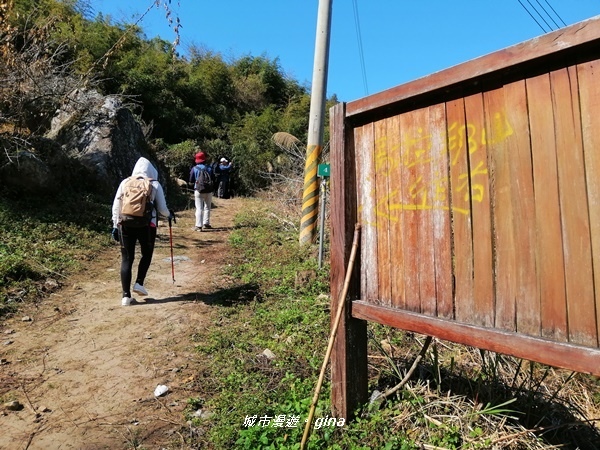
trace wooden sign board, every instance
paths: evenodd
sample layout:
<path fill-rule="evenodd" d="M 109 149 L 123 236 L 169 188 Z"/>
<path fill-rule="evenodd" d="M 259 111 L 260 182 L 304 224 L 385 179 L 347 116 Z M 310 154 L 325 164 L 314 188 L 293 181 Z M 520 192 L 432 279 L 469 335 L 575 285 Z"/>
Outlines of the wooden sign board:
<path fill-rule="evenodd" d="M 366 321 L 371 321 L 551 365 L 600 376 L 600 18 L 594 18 L 378 94 L 331 108 L 332 295 L 334 310 L 342 287 L 355 223 L 362 228 L 360 252 L 348 300 L 346 317 L 340 327 L 332 359 L 333 403 L 336 414 L 347 417 L 356 405 L 366 399 Z"/>

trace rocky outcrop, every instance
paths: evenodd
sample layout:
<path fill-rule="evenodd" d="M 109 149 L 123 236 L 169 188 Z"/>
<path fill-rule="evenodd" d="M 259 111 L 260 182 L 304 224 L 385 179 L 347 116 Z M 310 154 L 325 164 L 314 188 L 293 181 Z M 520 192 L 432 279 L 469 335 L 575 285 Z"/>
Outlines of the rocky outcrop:
<path fill-rule="evenodd" d="M 53 186 L 51 169 L 43 160 L 34 153 L 28 150 L 24 150 L 16 153 L 1 170 L 1 176 L 3 184 L 22 191 L 33 193 L 37 191 L 44 192 L 44 189 L 53 189 L 46 186 Z"/>
<path fill-rule="evenodd" d="M 144 156 L 154 163 L 162 178 L 168 173 L 159 163 L 150 150 L 140 124 L 118 96 L 104 96 L 95 91 L 77 89 L 56 113 L 45 136 L 0 135 L 0 142 L 5 150 L 0 166 L 0 182 L 11 189 L 22 193 L 53 193 L 60 188 L 86 185 L 104 194 L 114 193 L 120 181 L 129 176 L 138 158 Z M 160 179 L 162 183 L 166 190 L 165 179 Z"/>
<path fill-rule="evenodd" d="M 150 155 L 147 143 L 141 127 L 129 109 L 124 106 L 120 98 L 115 96 L 103 96 L 94 91 L 82 91 L 73 93 L 69 102 L 63 105 L 52 120 L 51 128 L 47 136 L 59 143 L 67 154 L 81 163 L 98 177 L 98 182 L 113 190 L 123 178 L 129 176 L 138 158 L 143 156 L 154 162 L 155 158 Z"/>
<path fill-rule="evenodd" d="M 19 193 L 39 195 L 51 195 L 57 192 L 60 188 L 71 187 L 80 180 L 85 180 L 88 173 L 84 167 L 77 161 L 68 157 L 60 146 L 53 140 L 37 136 L 29 136 L 23 137 L 15 133 L 0 135 L 0 141 L 5 151 L 1 158 L 2 162 L 0 169 L 0 183 L 11 190 Z"/>

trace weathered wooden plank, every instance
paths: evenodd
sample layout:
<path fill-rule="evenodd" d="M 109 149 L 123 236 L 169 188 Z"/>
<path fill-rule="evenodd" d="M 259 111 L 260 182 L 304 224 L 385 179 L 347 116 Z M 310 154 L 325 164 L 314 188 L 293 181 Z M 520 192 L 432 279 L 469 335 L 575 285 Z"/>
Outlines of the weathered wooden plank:
<path fill-rule="evenodd" d="M 430 127 L 432 140 L 431 151 L 431 179 L 430 194 L 433 207 L 431 212 L 432 238 L 432 247 L 434 259 L 435 295 L 435 309 L 432 313 L 439 317 L 454 318 L 453 305 L 452 254 L 452 243 L 450 218 L 449 170 L 449 162 L 447 142 L 445 104 L 439 104 L 429 108 Z"/>
<path fill-rule="evenodd" d="M 331 127 L 331 203 L 336 207 L 332 209 L 331 220 L 331 261 L 330 266 L 331 288 L 331 307 L 332 317 L 336 317 L 340 295 L 343 289 L 347 265 L 349 260 L 355 225 L 357 220 L 357 181 L 356 162 L 353 153 L 345 149 L 353 148 L 352 133 L 344 127 L 345 105 L 341 103 L 331 109 L 330 117 Z M 367 341 L 366 322 L 350 317 L 351 301 L 348 301 L 338 328 L 331 355 L 331 374 L 332 380 L 331 403 L 334 416 L 349 419 L 360 404 L 364 404 L 367 399 L 368 376 L 367 371 Z M 360 255 L 358 255 L 348 291 L 348 300 L 356 299 L 359 292 Z"/>
<path fill-rule="evenodd" d="M 387 131 L 387 120 L 382 120 L 374 123 L 374 166 L 376 209 L 376 228 L 377 261 L 378 293 L 377 302 L 386 305 L 390 305 L 392 296 L 391 294 L 390 233 L 390 221 L 389 214 L 381 214 L 379 210 L 383 207 L 389 211 L 389 179 Z M 370 261 L 365 261 L 367 265 Z"/>
<path fill-rule="evenodd" d="M 579 100 L 575 70 L 565 69 L 550 73 L 553 96 L 553 107 L 555 119 L 555 129 L 557 144 L 558 170 L 565 264 L 569 342 L 597 347 L 597 335 L 596 318 L 594 314 L 595 301 L 594 297 L 589 217 L 587 201 Z"/>
<path fill-rule="evenodd" d="M 364 235 L 364 229 L 367 225 L 365 215 L 365 199 L 363 194 L 365 187 L 365 178 L 367 175 L 363 161 L 364 155 L 354 151 L 354 148 L 361 145 L 365 145 L 363 137 L 363 128 L 352 128 L 353 138 L 352 146 L 351 150 L 356 172 L 356 181 L 357 221 L 363 226 L 363 235 Z M 360 270 L 359 275 L 361 297 L 366 299 L 369 298 L 367 294 L 367 275 Z M 361 266 L 362 264 L 362 260 L 367 254 L 361 242 L 361 252 L 359 253 L 361 257 Z M 361 239 L 365 239 L 362 235 Z"/>
<path fill-rule="evenodd" d="M 416 110 L 411 112 L 413 127 L 407 131 L 407 137 L 404 141 L 403 153 L 405 160 L 405 164 L 409 169 L 414 167 L 416 177 L 409 186 L 411 201 L 415 208 L 414 212 L 417 231 L 416 251 L 420 301 L 420 312 L 430 315 L 436 315 L 435 258 L 433 235 L 433 211 L 434 207 L 432 195 L 433 182 L 431 169 L 433 156 L 433 134 L 435 130 L 431 128 L 429 107 Z"/>
<path fill-rule="evenodd" d="M 560 343 L 516 333 L 512 333 L 455 322 L 380 306 L 372 305 L 363 301 L 354 301 L 352 312 L 353 317 L 394 327 L 405 330 L 437 337 L 437 338 L 513 356 L 533 361 L 537 361 L 548 365 L 600 376 L 600 350 L 564 343 Z"/>
<path fill-rule="evenodd" d="M 401 154 L 401 134 L 399 117 L 393 116 L 387 120 L 387 138 L 386 142 L 387 156 L 387 175 L 389 179 L 389 196 L 386 203 L 379 206 L 378 211 L 389 218 L 390 234 L 389 242 L 390 246 L 391 270 L 391 285 L 392 303 L 395 307 L 402 308 L 406 307 L 405 292 L 405 264 L 403 250 L 402 217 L 402 210 L 403 168 Z"/>
<path fill-rule="evenodd" d="M 400 126 L 402 137 L 401 150 L 403 170 L 403 185 L 401 203 L 397 206 L 401 212 L 401 221 L 403 241 L 403 251 L 405 266 L 405 308 L 412 311 L 420 312 L 421 303 L 420 296 L 419 248 L 420 244 L 418 230 L 420 224 L 419 215 L 422 211 L 417 209 L 421 198 L 418 191 L 419 177 L 418 168 L 407 155 L 410 151 L 410 144 L 415 138 L 415 131 L 420 126 L 415 120 L 415 115 L 410 113 L 400 115 Z"/>
<path fill-rule="evenodd" d="M 359 219 L 362 226 L 361 239 L 361 258 L 362 262 L 361 279 L 361 291 L 363 298 L 373 301 L 378 300 L 378 273 L 377 238 L 376 189 L 374 150 L 374 127 L 372 123 L 354 129 L 355 154 L 357 162 L 359 214 Z"/>
<path fill-rule="evenodd" d="M 582 44 L 600 41 L 600 18 L 593 18 L 539 37 L 472 60 L 435 73 L 408 83 L 397 86 L 373 95 L 356 100 L 347 104 L 347 117 L 351 117 L 380 108 L 392 105 L 432 91 L 446 89 L 458 84 L 465 84 L 483 76 L 489 76 L 510 68 L 514 71 L 514 66 L 533 59 L 546 57 L 558 51 L 564 51 Z"/>
<path fill-rule="evenodd" d="M 332 162 L 331 167 L 331 194 L 330 198 L 331 204 L 336 206 L 332 208 L 331 219 L 331 236 L 330 267 L 331 289 L 332 298 L 335 299 L 342 289 L 344 282 L 347 261 L 350 255 L 350 248 L 353 238 L 354 229 L 357 218 L 357 188 L 358 174 L 356 166 L 356 161 L 353 155 L 345 151 L 347 131 L 351 136 L 352 130 L 346 130 L 345 123 L 345 104 L 339 104 L 331 109 L 330 114 L 331 130 L 330 145 Z M 353 291 L 358 291 L 359 284 L 354 278 Z M 360 264 L 360 254 L 356 261 Z M 349 146 L 354 145 L 350 141 Z M 334 299 L 331 303 L 336 303 Z"/>
<path fill-rule="evenodd" d="M 506 117 L 506 108 L 503 89 L 497 89 L 483 93 L 486 113 L 486 133 L 488 146 L 491 181 L 490 195 L 492 207 L 493 227 L 495 252 L 494 259 L 496 296 L 494 326 L 502 330 L 514 331 L 516 327 L 516 301 L 518 287 L 516 283 L 517 278 L 515 253 L 514 218 L 512 206 L 513 190 L 510 155 L 508 141 L 512 136 L 506 137 L 505 129 L 499 123 L 494 121 L 494 117 Z"/>
<path fill-rule="evenodd" d="M 582 129 L 588 199 L 592 250 L 595 292 L 595 307 L 598 333 L 600 337 L 600 284 L 600 236 L 600 114 L 597 109 L 600 104 L 600 61 L 596 60 L 591 62 L 579 65 L 577 73 L 579 84 L 582 124 Z"/>
<path fill-rule="evenodd" d="M 516 264 L 514 284 L 516 316 L 516 327 L 517 331 L 533 336 L 539 336 L 541 329 L 540 300 L 537 285 L 535 252 L 536 246 L 536 229 L 535 212 L 528 111 L 525 84 L 524 79 L 504 86 L 504 91 L 506 110 L 506 121 L 514 133 L 506 138 L 510 168 L 511 184 L 511 204 L 513 223 L 514 246 L 512 250 L 515 254 L 514 260 Z M 492 128 L 496 128 L 503 120 L 494 115 L 494 122 Z"/>
<path fill-rule="evenodd" d="M 470 202 L 470 215 L 472 223 L 473 281 L 473 319 L 472 324 L 491 327 L 494 323 L 494 295 L 492 233 L 488 152 L 483 97 L 480 93 L 465 98 L 466 136 L 466 144 L 465 153 L 468 157 L 468 170 L 459 176 L 457 189 L 460 189 L 464 183 L 468 183 L 465 190 L 460 190 L 464 200 Z M 503 116 L 499 116 L 499 121 L 495 134 L 503 139 L 507 138 L 510 130 L 502 120 Z"/>
<path fill-rule="evenodd" d="M 448 146 L 450 165 L 450 190 L 452 210 L 453 236 L 453 271 L 455 279 L 454 307 L 456 320 L 469 323 L 473 320 L 474 307 L 473 286 L 473 255 L 472 224 L 469 203 L 465 201 L 465 196 L 463 192 L 464 174 L 469 174 L 466 140 L 465 109 L 463 98 L 446 103 Z"/>
<path fill-rule="evenodd" d="M 548 131 L 554 129 L 554 121 L 552 105 L 552 95 L 549 74 L 544 74 L 526 81 L 529 110 L 535 200 L 535 211 L 537 236 L 536 247 L 536 262 L 540 300 L 543 305 L 541 309 L 541 336 L 560 341 L 568 342 L 565 281 L 559 197 L 556 145 L 554 133 Z"/>

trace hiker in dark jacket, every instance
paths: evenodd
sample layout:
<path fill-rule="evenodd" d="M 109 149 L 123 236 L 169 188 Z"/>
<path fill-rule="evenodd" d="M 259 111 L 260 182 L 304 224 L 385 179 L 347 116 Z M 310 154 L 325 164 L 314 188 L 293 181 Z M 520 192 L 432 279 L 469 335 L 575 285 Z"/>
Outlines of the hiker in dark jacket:
<path fill-rule="evenodd" d="M 211 164 L 212 172 L 213 170 L 214 182 L 213 196 L 218 196 L 218 192 L 220 181 L 220 176 L 219 161 L 215 161 Z"/>
<path fill-rule="evenodd" d="M 230 180 L 232 167 L 232 163 L 224 157 L 220 159 L 219 170 L 220 175 L 219 178 L 218 193 L 218 197 L 226 199 L 230 197 Z"/>
<path fill-rule="evenodd" d="M 214 175 L 211 166 L 206 163 L 206 156 L 204 152 L 198 152 L 195 156 L 195 161 L 196 165 L 190 170 L 189 182 L 194 188 L 194 194 L 196 211 L 195 216 L 195 230 L 200 231 L 212 228 L 210 222 L 210 215 L 212 203 L 212 198 L 214 186 Z M 198 186 L 199 176 L 200 178 L 202 170 L 206 170 L 210 176 L 212 181 L 211 185 L 204 188 Z"/>
<path fill-rule="evenodd" d="M 171 219 L 172 215 L 167 206 L 163 189 L 158 180 L 158 172 L 148 159 L 141 157 L 136 163 L 132 172 L 132 177 L 145 177 L 151 180 L 152 189 L 150 199 L 153 205 L 151 216 L 147 225 L 143 226 L 132 226 L 123 221 L 121 210 L 124 192 L 124 187 L 129 178 L 122 181 L 117 190 L 112 207 L 112 214 L 113 228 L 112 233 L 113 239 L 120 242 L 122 259 L 120 272 L 123 295 L 121 306 L 127 306 L 131 304 L 132 297 L 131 292 L 132 271 L 134 260 L 136 243 L 140 242 L 141 257 L 137 270 L 137 274 L 133 288 L 133 292 L 146 297 L 148 293 L 144 286 L 144 282 L 151 263 L 156 239 L 158 215 Z"/>

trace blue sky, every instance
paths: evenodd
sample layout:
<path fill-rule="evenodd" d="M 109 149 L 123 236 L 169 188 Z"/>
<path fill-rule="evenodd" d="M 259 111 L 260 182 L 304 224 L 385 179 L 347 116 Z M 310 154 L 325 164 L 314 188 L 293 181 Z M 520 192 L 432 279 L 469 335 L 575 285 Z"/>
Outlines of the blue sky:
<path fill-rule="evenodd" d="M 331 36 L 327 88 L 328 96 L 336 94 L 341 101 L 351 101 L 430 74 L 543 34 L 543 30 L 517 0 L 419 0 L 333 0 Z M 171 0 L 171 11 L 180 18 L 182 24 L 180 50 L 183 54 L 190 44 L 201 46 L 230 59 L 248 55 L 277 58 L 285 73 L 309 87 L 312 79 L 318 0 L 264 0 L 252 2 L 247 0 Z M 521 0 L 545 30 L 557 28 L 552 19 L 561 27 L 563 21 L 568 25 L 600 15 L 600 0 Z M 110 15 L 114 21 L 134 22 L 153 4 L 154 0 L 90 0 L 95 11 Z M 165 8 L 154 6 L 140 24 L 148 38 L 158 36 L 172 42 L 176 36 L 165 17 Z M 542 13 L 542 5 L 553 17 L 544 16 L 544 20 L 534 13 L 533 5 Z M 359 45 L 356 15 L 358 15 L 361 45 Z M 361 61 L 361 48 L 364 62 L 364 77 Z"/>

